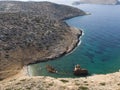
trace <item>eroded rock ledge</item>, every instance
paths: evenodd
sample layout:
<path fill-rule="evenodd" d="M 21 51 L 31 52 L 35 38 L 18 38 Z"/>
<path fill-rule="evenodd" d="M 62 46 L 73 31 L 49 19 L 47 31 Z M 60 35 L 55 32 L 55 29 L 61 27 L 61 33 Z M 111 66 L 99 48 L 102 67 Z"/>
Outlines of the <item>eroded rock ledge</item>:
<path fill-rule="evenodd" d="M 79 30 L 70 27 L 63 21 L 64 19 L 80 15 L 86 15 L 83 11 L 76 8 L 71 7 L 63 5 L 60 5 L 48 2 L 13 2 L 1 1 L 0 4 L 0 78 L 1 80 L 17 73 L 26 65 L 37 62 L 52 59 L 60 56 L 71 51 L 77 44 L 79 40 L 78 39 L 82 32 Z"/>

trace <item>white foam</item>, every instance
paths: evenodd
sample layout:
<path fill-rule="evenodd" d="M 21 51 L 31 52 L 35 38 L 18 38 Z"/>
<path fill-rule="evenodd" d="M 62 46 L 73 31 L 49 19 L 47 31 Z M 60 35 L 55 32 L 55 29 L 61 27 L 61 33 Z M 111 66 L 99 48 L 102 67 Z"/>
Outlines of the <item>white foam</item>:
<path fill-rule="evenodd" d="M 81 45 L 82 41 L 81 39 L 84 34 L 84 30 L 80 28 L 78 29 L 82 30 L 82 34 L 79 39 L 79 41 L 76 47 L 70 52 L 65 55 L 65 56 L 71 54 L 72 53 Z"/>

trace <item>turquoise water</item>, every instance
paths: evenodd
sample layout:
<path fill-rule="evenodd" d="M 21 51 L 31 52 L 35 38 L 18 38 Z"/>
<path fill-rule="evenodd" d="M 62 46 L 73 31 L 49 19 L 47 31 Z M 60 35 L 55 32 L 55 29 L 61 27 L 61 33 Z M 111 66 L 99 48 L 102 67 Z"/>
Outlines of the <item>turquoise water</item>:
<path fill-rule="evenodd" d="M 81 16 L 70 19 L 66 21 L 70 26 L 73 26 L 78 28 L 82 28 L 84 31 L 84 36 L 82 36 L 81 41 L 82 41 L 80 45 L 70 54 L 62 57 L 55 60 L 41 63 L 31 65 L 29 68 L 32 75 L 52 76 L 55 77 L 75 77 L 73 74 L 73 69 L 75 64 L 80 64 L 81 66 L 82 67 L 88 69 L 88 70 L 91 75 L 94 74 L 103 74 L 110 73 L 114 72 L 119 71 L 120 67 L 120 5 L 81 5 L 77 7 L 82 9 L 84 9 L 83 10 L 91 13 L 91 15 Z M 59 72 L 59 74 L 52 74 L 47 72 L 45 67 L 47 63 L 55 67 Z"/>

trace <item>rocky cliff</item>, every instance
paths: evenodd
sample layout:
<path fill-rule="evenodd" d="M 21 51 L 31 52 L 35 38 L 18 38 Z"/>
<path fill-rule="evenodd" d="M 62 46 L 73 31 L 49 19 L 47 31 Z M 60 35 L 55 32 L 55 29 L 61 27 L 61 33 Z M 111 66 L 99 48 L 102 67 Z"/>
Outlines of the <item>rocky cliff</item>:
<path fill-rule="evenodd" d="M 23 68 L 23 66 L 40 61 L 44 61 L 58 57 L 64 54 L 69 52 L 75 47 L 78 42 L 78 39 L 81 34 L 81 32 L 80 31 L 70 27 L 63 21 L 64 19 L 80 15 L 86 15 L 83 11 L 76 8 L 71 7 L 63 5 L 60 5 L 48 2 L 15 2 L 1 1 L 0 4 L 0 78 L 1 80 L 17 73 Z"/>

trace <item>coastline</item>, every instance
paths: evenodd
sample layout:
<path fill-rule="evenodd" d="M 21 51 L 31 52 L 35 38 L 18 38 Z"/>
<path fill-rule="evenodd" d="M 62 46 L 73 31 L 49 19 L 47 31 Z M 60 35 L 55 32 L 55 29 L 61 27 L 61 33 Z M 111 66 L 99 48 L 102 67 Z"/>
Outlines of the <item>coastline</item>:
<path fill-rule="evenodd" d="M 0 5 L 2 6 L 7 5 L 3 9 L 0 15 L 2 24 L 1 27 L 2 27 L 1 31 L 3 32 L 1 33 L 2 39 L 2 52 L 1 61 L 0 68 L 1 68 L 0 72 L 7 71 L 8 72 L 1 73 L 3 74 L 0 73 L 0 80 L 10 77 L 18 73 L 25 66 L 30 64 L 39 62 L 46 61 L 60 57 L 71 51 L 78 41 L 76 41 L 76 39 L 79 35 L 76 33 L 73 34 L 72 31 L 69 26 L 64 21 L 65 19 L 70 18 L 81 15 L 85 15 L 85 12 L 77 8 L 69 6 L 63 5 L 59 5 L 54 3 L 48 2 L 42 2 L 38 3 L 30 2 L 31 3 L 23 2 L 16 2 L 18 1 L 12 2 L 3 2 L 1 1 Z M 9 27 L 9 33 L 7 30 L 6 25 L 11 27 Z M 13 22 L 12 27 L 11 26 L 11 22 Z M 13 31 L 13 28 L 15 28 L 15 31 Z M 3 38 L 7 36 L 9 38 Z M 8 5 L 9 8 L 7 8 Z M 23 7 L 24 4 L 24 9 Z M 33 11 L 35 12 L 30 12 Z M 16 70 L 18 71 L 13 71 Z"/>
<path fill-rule="evenodd" d="M 75 51 L 73 50 L 76 50 L 78 46 L 79 46 L 81 42 L 81 38 L 84 34 L 83 35 L 83 30 L 79 29 L 75 27 L 71 27 L 69 26 L 72 32 L 72 33 L 76 34 L 76 39 L 74 40 L 73 41 L 70 46 L 66 49 L 66 51 L 59 55 L 55 57 L 41 61 L 35 62 L 31 64 L 34 64 L 42 62 L 46 62 L 50 60 L 56 60 L 54 59 L 58 58 L 71 54 L 73 52 Z M 32 76 L 32 72 L 31 74 L 29 65 L 32 65 L 30 64 L 24 67 L 28 67 L 26 68 L 27 70 L 27 74 L 28 72 L 27 76 Z"/>
<path fill-rule="evenodd" d="M 76 48 L 80 45 L 81 41 L 81 37 L 84 35 L 82 30 L 75 27 L 71 27 L 69 26 L 70 29 L 73 34 L 75 34 L 75 37 L 73 41 L 70 46 L 66 49 L 66 51 L 61 54 L 57 55 L 55 56 L 57 57 L 52 57 L 48 59 L 41 61 L 37 61 L 27 65 L 23 66 L 23 67 L 20 71 L 20 72 L 15 75 L 14 75 L 3 80 L 3 81 L 6 80 L 4 81 L 8 80 L 18 77 L 25 77 L 23 76 L 31 77 L 32 75 L 31 71 L 30 73 L 30 69 L 29 65 L 38 63 L 42 62 L 46 62 L 50 60 L 55 60 L 55 59 L 69 54 L 73 52 L 75 52 L 73 51 L 77 49 Z M 68 25 L 67 22 L 66 24 Z"/>
<path fill-rule="evenodd" d="M 120 78 L 120 70 L 119 72 L 109 73 L 111 74 L 106 74 L 94 75 L 90 76 L 83 78 L 85 77 L 79 78 L 57 78 L 56 80 L 56 78 L 40 76 L 31 76 L 30 73 L 31 73 L 29 69 L 30 69 L 28 65 L 24 66 L 22 70 L 16 75 L 10 77 L 0 82 L 0 90 L 3 90 L 11 88 L 11 90 L 14 88 L 19 89 L 19 88 L 22 89 L 29 89 L 31 85 L 31 89 L 29 90 L 36 90 L 34 89 L 41 85 L 38 84 L 42 82 L 43 82 L 44 86 L 42 86 L 48 89 L 44 89 L 47 90 L 62 90 L 60 89 L 69 90 L 81 90 L 80 87 L 87 88 L 89 88 L 89 90 L 120 90 L 120 80 L 119 82 Z M 81 40 L 77 42 L 76 45 L 73 49 L 69 50 L 68 51 L 70 52 L 66 52 L 63 54 L 59 56 L 61 56 L 69 54 L 73 52 L 78 46 L 79 45 L 80 45 Z M 81 36 L 79 36 L 79 40 L 84 34 L 84 33 L 83 31 Z M 63 80 L 67 82 L 62 82 L 60 81 L 64 81 Z M 59 58 L 57 57 L 53 59 Z M 41 61 L 40 61 L 38 62 L 43 62 Z M 32 86 L 33 84 L 34 86 L 34 87 Z M 47 88 L 48 86 L 49 88 Z M 50 85 L 52 86 L 49 86 Z"/>
<path fill-rule="evenodd" d="M 78 45 L 80 45 L 81 40 L 80 39 L 83 35 L 83 31 L 82 30 L 75 27 L 72 27 L 68 26 L 70 29 L 72 33 L 73 35 L 74 33 L 73 37 L 74 35 L 74 39 L 71 44 L 72 45 L 70 45 L 65 49 L 67 50 L 63 50 L 65 51 L 58 53 L 60 54 L 55 54 L 45 58 L 45 59 L 39 61 L 38 59 L 38 61 L 34 61 L 34 62 L 27 64 L 30 65 L 42 62 L 46 62 L 50 60 L 55 60 L 55 59 L 66 55 L 72 52 L 72 50 L 73 52 L 75 48 L 76 49 Z M 67 22 L 66 24 L 68 25 Z"/>
<path fill-rule="evenodd" d="M 23 70 L 22 68 L 21 71 L 19 73 L 13 76 L 9 77 L 8 78 L 14 77 L 15 76 L 15 77 L 21 75 L 22 76 L 32 76 L 30 70 L 29 65 L 38 63 L 42 62 L 46 62 L 50 60 L 55 60 L 56 58 L 60 58 L 61 57 L 69 54 L 73 52 L 75 52 L 73 51 L 77 49 L 77 48 L 81 43 L 81 38 L 84 34 L 83 30 L 81 29 L 77 29 L 79 28 L 69 26 L 65 21 L 65 24 L 67 24 L 73 34 L 74 34 L 75 38 L 71 44 L 72 45 L 68 45 L 70 46 L 66 49 L 66 51 L 60 54 L 55 56 L 55 57 L 48 58 L 42 61 L 43 60 L 39 61 L 36 61 L 27 65 L 23 66 Z M 79 17 L 75 15 L 74 17 Z M 66 20 L 67 18 L 63 19 Z M 74 16 L 71 17 L 72 19 L 73 17 Z M 69 18 L 70 20 L 70 16 Z"/>
<path fill-rule="evenodd" d="M 77 88 L 81 87 L 85 87 L 90 89 L 88 90 L 112 90 L 110 89 L 118 90 L 120 89 L 119 87 L 120 81 L 119 83 L 120 76 L 119 78 L 120 72 L 118 72 L 107 74 L 94 75 L 86 77 L 78 78 L 57 78 L 56 80 L 56 78 L 41 76 L 32 76 L 30 75 L 31 71 L 30 73 L 29 68 L 28 66 L 24 66 L 20 73 L 18 73 L 18 74 L 8 78 L 9 79 L 6 79 L 0 82 L 0 86 L 2 89 L 0 90 L 3 90 L 7 88 L 15 88 L 23 86 L 21 87 L 26 88 L 27 88 L 27 87 L 20 84 L 17 84 L 21 82 L 25 85 L 29 85 L 30 83 L 34 83 L 39 86 L 39 83 L 44 82 L 46 82 L 44 86 L 42 87 L 47 87 L 48 84 L 47 83 L 51 81 L 52 83 L 53 81 L 53 86 L 50 87 L 49 90 L 57 89 L 58 90 L 62 90 L 58 88 L 60 88 L 64 86 L 65 89 L 63 90 L 80 90 Z M 80 44 L 81 40 L 79 42 L 79 40 L 84 34 L 82 31 L 82 35 L 77 39 L 77 43 L 76 43 L 75 47 L 63 54 L 61 55 L 66 55 L 73 52 L 77 47 Z M 65 80 L 69 83 L 62 83 L 61 80 Z M 33 88 L 32 90 L 34 90 Z M 46 90 L 48 90 L 47 88 Z M 26 81 L 23 81 L 24 80 Z M 37 81 L 38 80 L 40 81 Z M 109 87 L 111 88 L 108 88 Z"/>
<path fill-rule="evenodd" d="M 120 71 L 116 72 L 107 74 L 101 74 L 97 75 L 97 74 L 90 76 L 83 78 L 85 77 L 79 78 L 77 78 L 78 80 L 82 80 L 83 85 L 84 85 L 84 81 L 86 81 L 91 85 L 87 86 L 91 88 L 90 90 L 92 90 L 96 89 L 94 90 L 98 89 L 98 90 L 102 88 L 102 89 L 107 90 L 116 89 L 114 90 L 119 90 L 119 85 L 120 81 L 119 83 L 120 76 L 119 78 L 120 72 Z M 83 30 L 82 29 L 82 34 L 80 35 L 78 39 L 79 39 L 76 46 L 67 53 L 64 53 L 64 55 L 67 55 L 71 53 L 80 45 L 81 41 L 80 39 L 84 34 Z M 58 79 L 50 77 L 46 77 L 44 78 L 49 78 L 50 80 L 50 78 L 54 81 L 64 79 L 69 81 L 70 82 L 75 82 L 76 81 L 76 78 L 69 78 L 70 79 L 66 78 L 56 78 Z M 45 76 L 43 76 L 38 76 L 35 78 L 41 78 Z M 104 87 L 100 84 L 105 83 L 106 85 Z M 108 89 L 107 87 L 111 87 L 110 86 L 112 87 Z M 75 90 L 77 89 L 73 89 L 71 90 Z M 32 77 L 34 77 L 33 75 Z"/>
<path fill-rule="evenodd" d="M 20 73 L 19 71 L 17 75 L 18 75 L 24 76 L 22 75 L 26 76 L 31 76 L 29 74 L 29 70 L 28 65 L 37 63 L 41 62 L 45 62 L 49 60 L 55 60 L 55 59 L 63 56 L 73 52 L 77 47 L 79 43 L 80 45 L 80 40 L 79 39 L 82 35 L 82 30 L 79 29 L 74 27 L 70 27 L 66 22 L 62 23 L 66 25 L 69 32 L 68 34 L 70 35 L 66 38 L 66 40 L 70 38 L 71 36 L 72 38 L 70 39 L 73 39 L 69 41 L 64 44 L 68 47 L 64 47 L 64 49 L 62 49 L 61 45 L 60 48 L 61 46 L 60 50 L 61 49 L 59 53 L 53 53 L 53 56 L 51 53 L 51 56 L 47 57 L 42 60 L 32 61 L 34 62 L 26 64 L 22 67 L 24 68 L 20 70 Z M 12 75 L 14 76 L 7 77 L 6 79 L 16 76 L 16 75 Z M 74 15 L 74 17 L 79 16 L 81 15 Z M 65 21 L 67 18 L 64 18 Z M 64 41 L 60 42 L 61 43 Z M 71 18 L 70 16 L 69 18 Z M 59 47 L 58 45 L 57 47 Z M 22 74 L 21 73 L 22 70 Z M 73 19 L 73 16 L 72 17 Z"/>
<path fill-rule="evenodd" d="M 77 43 L 75 47 L 74 45 L 74 48 L 69 52 L 64 55 L 66 56 L 72 53 L 79 47 L 82 42 L 81 38 L 82 38 L 83 35 L 84 37 L 84 30 L 80 28 L 81 29 L 79 29 L 75 27 L 73 28 L 80 30 L 82 32 L 78 39 L 78 43 Z"/>

